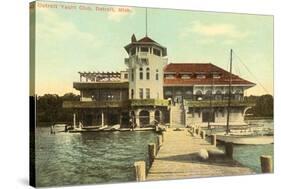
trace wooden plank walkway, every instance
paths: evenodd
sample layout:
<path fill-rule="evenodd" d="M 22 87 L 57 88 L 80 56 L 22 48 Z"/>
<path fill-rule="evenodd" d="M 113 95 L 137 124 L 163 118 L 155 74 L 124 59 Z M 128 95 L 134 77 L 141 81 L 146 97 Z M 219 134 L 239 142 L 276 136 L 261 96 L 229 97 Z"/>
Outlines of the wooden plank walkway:
<path fill-rule="evenodd" d="M 221 176 L 244 175 L 249 174 L 255 174 L 251 169 L 244 167 L 236 161 L 223 155 L 218 158 L 210 158 L 207 160 L 200 160 L 198 157 L 198 153 L 200 149 L 213 150 L 218 150 L 218 148 L 212 145 L 204 139 L 201 139 L 200 136 L 193 136 L 185 129 L 182 131 L 174 131 L 170 129 L 165 133 L 164 142 L 157 155 L 151 167 L 148 172 L 146 180 L 160 180 L 190 178 L 206 177 Z"/>

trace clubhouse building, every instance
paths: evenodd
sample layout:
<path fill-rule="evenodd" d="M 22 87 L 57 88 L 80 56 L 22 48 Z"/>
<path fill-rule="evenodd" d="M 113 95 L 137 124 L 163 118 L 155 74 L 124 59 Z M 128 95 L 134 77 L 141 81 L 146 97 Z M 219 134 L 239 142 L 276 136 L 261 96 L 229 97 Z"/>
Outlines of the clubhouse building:
<path fill-rule="evenodd" d="M 231 73 L 211 63 L 169 63 L 167 56 L 167 48 L 161 45 L 147 36 L 139 40 L 133 35 L 129 44 L 124 47 L 129 56 L 123 60 L 128 70 L 117 72 L 79 72 L 80 80 L 73 83 L 73 87 L 80 92 L 80 101 L 64 101 L 63 107 L 72 109 L 75 116 L 75 122 L 81 122 L 84 127 L 91 126 L 100 126 L 120 124 L 121 127 L 129 127 L 133 123 L 135 127 L 142 127 L 158 123 L 172 127 L 181 127 L 197 125 L 204 127 L 212 125 L 226 125 L 228 101 L 230 96 L 230 125 L 239 125 L 244 124 L 244 118 L 245 112 L 251 107 L 244 99 L 244 92 L 256 84 L 241 78 L 237 75 L 231 74 L 231 87 L 229 87 Z"/>

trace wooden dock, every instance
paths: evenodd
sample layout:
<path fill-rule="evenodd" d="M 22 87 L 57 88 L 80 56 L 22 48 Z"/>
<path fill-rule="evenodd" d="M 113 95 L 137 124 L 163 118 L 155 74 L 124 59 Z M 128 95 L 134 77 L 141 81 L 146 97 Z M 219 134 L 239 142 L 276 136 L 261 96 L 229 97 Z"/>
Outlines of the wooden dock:
<path fill-rule="evenodd" d="M 246 175 L 251 174 L 255 174 L 255 172 L 248 168 L 241 165 L 241 164 L 229 157 L 228 157 L 223 153 L 215 146 L 210 144 L 209 142 L 198 135 L 193 136 L 192 131 L 191 133 L 186 129 L 182 129 L 182 131 L 175 131 L 172 129 L 168 129 L 164 134 L 164 141 L 157 154 L 147 175 L 145 180 L 163 180 L 172 179 L 195 178 L 204 177 L 223 176 Z M 210 152 L 221 152 L 212 156 L 210 155 L 208 159 L 203 160 L 198 154 L 201 151 Z"/>

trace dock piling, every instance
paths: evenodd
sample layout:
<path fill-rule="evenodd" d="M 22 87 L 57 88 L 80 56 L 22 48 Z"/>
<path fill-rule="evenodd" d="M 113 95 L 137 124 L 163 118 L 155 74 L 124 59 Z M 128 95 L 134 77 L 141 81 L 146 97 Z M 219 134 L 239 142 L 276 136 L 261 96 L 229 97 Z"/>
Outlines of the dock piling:
<path fill-rule="evenodd" d="M 135 171 L 136 181 L 141 182 L 141 181 L 145 181 L 146 177 L 145 161 L 138 161 L 134 163 Z"/>
<path fill-rule="evenodd" d="M 233 144 L 230 142 L 226 142 L 225 145 L 225 150 L 226 156 L 232 159 L 233 157 Z"/>
<path fill-rule="evenodd" d="M 156 156 L 156 144 L 154 143 L 149 143 L 148 146 L 148 150 L 149 162 L 149 166 L 151 166 Z"/>
<path fill-rule="evenodd" d="M 215 146 L 216 146 L 216 136 L 217 135 L 213 134 L 211 136 L 211 144 Z"/>
<path fill-rule="evenodd" d="M 272 160 L 272 156 L 265 155 L 261 155 L 263 156 L 260 156 L 261 167 L 262 173 L 272 173 L 273 171 Z"/>

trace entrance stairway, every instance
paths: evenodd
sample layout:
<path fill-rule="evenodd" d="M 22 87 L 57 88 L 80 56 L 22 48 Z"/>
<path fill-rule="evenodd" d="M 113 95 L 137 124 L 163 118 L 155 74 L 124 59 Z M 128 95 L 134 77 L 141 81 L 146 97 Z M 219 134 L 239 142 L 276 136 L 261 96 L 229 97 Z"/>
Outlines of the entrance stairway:
<path fill-rule="evenodd" d="M 178 103 L 175 103 L 177 104 L 171 106 L 170 113 L 170 127 L 173 128 L 184 128 L 185 126 L 185 113 L 184 106 L 182 104 Z"/>

